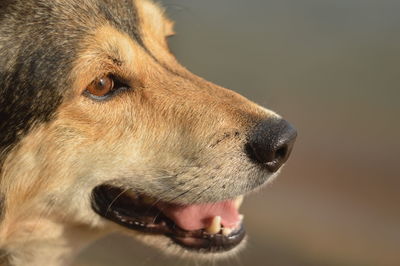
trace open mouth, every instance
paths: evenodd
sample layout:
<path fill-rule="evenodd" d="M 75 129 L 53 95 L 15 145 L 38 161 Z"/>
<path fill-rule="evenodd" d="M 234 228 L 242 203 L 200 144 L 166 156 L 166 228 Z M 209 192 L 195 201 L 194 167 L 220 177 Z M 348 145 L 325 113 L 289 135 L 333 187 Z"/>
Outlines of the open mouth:
<path fill-rule="evenodd" d="M 187 249 L 205 253 L 212 253 L 228 251 L 239 245 L 246 235 L 242 222 L 243 216 L 239 214 L 238 210 L 243 200 L 243 196 L 237 198 L 233 200 L 205 204 L 191 205 L 180 205 L 163 202 L 145 195 L 139 194 L 117 187 L 109 185 L 101 185 L 94 188 L 92 192 L 92 207 L 96 213 L 103 217 L 127 228 L 145 233 L 157 235 L 164 235 L 168 237 L 177 244 Z"/>

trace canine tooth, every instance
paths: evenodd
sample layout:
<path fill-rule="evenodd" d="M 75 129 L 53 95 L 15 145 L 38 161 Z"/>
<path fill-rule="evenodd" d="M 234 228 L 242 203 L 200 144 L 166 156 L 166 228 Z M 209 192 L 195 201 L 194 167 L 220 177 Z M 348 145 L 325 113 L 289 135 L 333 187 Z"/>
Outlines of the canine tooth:
<path fill-rule="evenodd" d="M 221 217 L 219 216 L 215 216 L 212 221 L 210 225 L 210 226 L 205 229 L 207 233 L 211 234 L 215 234 L 219 232 L 221 229 Z"/>
<path fill-rule="evenodd" d="M 229 236 L 233 231 L 233 229 L 229 228 L 223 228 L 222 230 L 222 234 L 226 236 Z"/>
<path fill-rule="evenodd" d="M 244 215 L 239 215 L 239 219 L 241 223 L 244 219 Z"/>
<path fill-rule="evenodd" d="M 234 200 L 234 206 L 237 208 L 235 209 L 239 209 L 243 202 L 244 198 L 244 196 L 242 195 L 238 197 Z"/>

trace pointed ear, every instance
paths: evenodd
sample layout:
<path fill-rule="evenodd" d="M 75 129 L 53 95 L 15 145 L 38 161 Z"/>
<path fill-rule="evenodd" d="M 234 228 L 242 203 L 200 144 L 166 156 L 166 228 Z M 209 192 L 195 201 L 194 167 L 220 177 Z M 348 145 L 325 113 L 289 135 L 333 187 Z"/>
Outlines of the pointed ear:
<path fill-rule="evenodd" d="M 174 22 L 167 17 L 165 10 L 159 3 L 155 3 L 150 0 L 136 0 L 136 5 L 141 15 L 141 28 L 146 30 L 143 31 L 148 34 L 151 33 L 153 38 L 156 38 L 160 40 L 164 40 L 167 37 L 171 36 L 175 34 L 174 27 Z"/>

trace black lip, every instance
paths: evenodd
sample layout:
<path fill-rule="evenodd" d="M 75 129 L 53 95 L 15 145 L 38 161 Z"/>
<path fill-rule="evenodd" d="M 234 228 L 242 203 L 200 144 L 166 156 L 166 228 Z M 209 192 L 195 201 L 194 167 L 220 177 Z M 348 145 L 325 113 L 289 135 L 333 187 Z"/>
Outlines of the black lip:
<path fill-rule="evenodd" d="M 221 234 L 210 235 L 203 230 L 187 231 L 180 228 L 171 220 L 164 215 L 157 207 L 142 203 L 140 194 L 135 198 L 124 194 L 124 189 L 107 184 L 95 187 L 92 191 L 92 198 L 91 202 L 93 210 L 101 216 L 120 225 L 130 229 L 149 234 L 160 235 L 164 235 L 168 237 L 177 244 L 189 250 L 205 253 L 214 253 L 228 251 L 239 245 L 246 235 L 243 225 L 228 236 Z"/>

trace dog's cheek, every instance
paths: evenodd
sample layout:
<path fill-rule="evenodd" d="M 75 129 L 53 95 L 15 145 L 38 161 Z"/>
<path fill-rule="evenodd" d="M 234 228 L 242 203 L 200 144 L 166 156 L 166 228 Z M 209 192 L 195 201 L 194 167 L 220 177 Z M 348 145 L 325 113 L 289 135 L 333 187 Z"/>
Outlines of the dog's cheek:
<path fill-rule="evenodd" d="M 0 223 L 3 218 L 5 213 L 5 197 L 1 192 L 0 195 Z"/>

